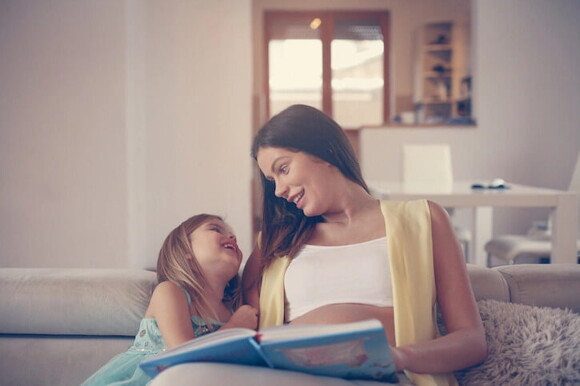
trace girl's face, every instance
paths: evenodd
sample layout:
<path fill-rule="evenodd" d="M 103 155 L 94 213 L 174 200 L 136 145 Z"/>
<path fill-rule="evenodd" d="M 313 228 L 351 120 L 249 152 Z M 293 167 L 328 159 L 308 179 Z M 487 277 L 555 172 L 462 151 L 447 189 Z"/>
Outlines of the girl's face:
<path fill-rule="evenodd" d="M 225 276 L 228 280 L 234 277 L 238 272 L 242 259 L 242 253 L 237 245 L 236 238 L 231 228 L 223 221 L 216 219 L 212 219 L 207 221 L 193 231 L 190 235 L 191 246 L 195 257 L 203 269 L 206 274 Z"/>
<path fill-rule="evenodd" d="M 297 208 L 301 209 L 306 216 L 316 216 L 328 212 L 328 203 L 332 201 L 332 181 L 337 169 L 327 162 L 303 152 L 299 152 L 277 147 L 263 147 L 258 151 L 257 158 L 258 165 L 265 177 L 275 183 L 275 195 L 295 204 Z"/>

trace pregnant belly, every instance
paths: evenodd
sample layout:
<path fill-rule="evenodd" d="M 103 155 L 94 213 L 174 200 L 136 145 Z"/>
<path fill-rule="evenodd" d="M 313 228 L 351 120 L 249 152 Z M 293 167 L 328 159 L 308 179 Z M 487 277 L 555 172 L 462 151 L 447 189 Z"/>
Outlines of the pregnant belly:
<path fill-rule="evenodd" d="M 394 324 L 393 311 L 393 307 L 380 307 L 368 305 L 352 303 L 342 303 L 340 304 L 331 304 L 320 307 L 309 312 L 293 320 L 290 324 L 325 324 L 346 323 L 370 319 L 378 319 L 383 324 L 390 345 L 395 346 Z"/>

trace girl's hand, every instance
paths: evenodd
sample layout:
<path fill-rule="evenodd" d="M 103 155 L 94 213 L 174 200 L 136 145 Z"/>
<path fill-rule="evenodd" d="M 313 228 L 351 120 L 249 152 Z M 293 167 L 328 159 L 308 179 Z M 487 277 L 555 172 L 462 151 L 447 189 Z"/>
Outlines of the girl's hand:
<path fill-rule="evenodd" d="M 258 324 L 258 310 L 250 305 L 243 305 L 234 312 L 230 319 L 222 328 L 232 328 L 239 327 L 243 328 L 256 329 Z"/>

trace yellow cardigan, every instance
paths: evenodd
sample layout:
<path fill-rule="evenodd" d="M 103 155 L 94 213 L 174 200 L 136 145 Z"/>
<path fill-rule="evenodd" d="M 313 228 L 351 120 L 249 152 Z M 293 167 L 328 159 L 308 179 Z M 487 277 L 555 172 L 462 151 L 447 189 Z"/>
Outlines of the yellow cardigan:
<path fill-rule="evenodd" d="M 433 261 L 431 223 L 429 207 L 426 200 L 404 202 L 381 201 L 381 208 L 385 221 L 389 259 L 392 277 L 395 331 L 397 346 L 432 340 L 438 336 L 435 319 L 435 308 L 436 294 Z M 286 256 L 273 260 L 263 273 L 260 297 L 260 328 L 283 324 L 285 299 L 284 288 L 284 276 L 291 259 Z M 439 386 L 458 385 L 452 374 L 417 374 L 406 371 L 407 375 L 417 386 Z"/>

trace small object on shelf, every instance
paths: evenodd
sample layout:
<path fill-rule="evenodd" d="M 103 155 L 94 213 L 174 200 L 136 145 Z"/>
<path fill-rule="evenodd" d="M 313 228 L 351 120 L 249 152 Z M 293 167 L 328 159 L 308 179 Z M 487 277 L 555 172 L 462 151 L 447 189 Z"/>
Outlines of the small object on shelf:
<path fill-rule="evenodd" d="M 457 115 L 460 117 L 470 117 L 471 115 L 471 99 L 467 99 L 463 100 L 457 101 Z"/>
<path fill-rule="evenodd" d="M 437 95 L 440 100 L 446 100 L 449 98 L 450 88 L 448 84 L 444 81 L 441 80 L 437 82 Z"/>
<path fill-rule="evenodd" d="M 446 35 L 442 34 L 438 36 L 437 39 L 430 43 L 428 44 L 435 45 L 443 44 L 447 44 L 449 43 L 449 39 Z"/>
<path fill-rule="evenodd" d="M 494 179 L 493 179 L 488 187 L 490 189 L 505 189 L 509 188 L 507 185 L 505 180 L 501 178 L 496 178 Z"/>
<path fill-rule="evenodd" d="M 443 65 L 439 64 L 432 67 L 432 70 L 440 75 L 441 75 L 446 72 L 450 71 L 450 69 L 445 68 Z"/>
<path fill-rule="evenodd" d="M 414 124 L 416 123 L 415 116 L 415 112 L 411 111 L 405 111 L 401 113 L 401 122 L 404 124 Z"/>
<path fill-rule="evenodd" d="M 507 185 L 506 181 L 500 178 L 495 178 L 489 183 L 491 184 L 486 185 L 479 183 L 475 183 L 471 185 L 471 189 L 475 190 L 486 189 L 492 189 L 498 190 L 509 189 L 510 187 L 511 186 Z"/>
<path fill-rule="evenodd" d="M 461 96 L 464 98 L 469 98 L 471 95 L 471 76 L 466 76 L 461 79 L 460 89 L 461 91 Z"/>

